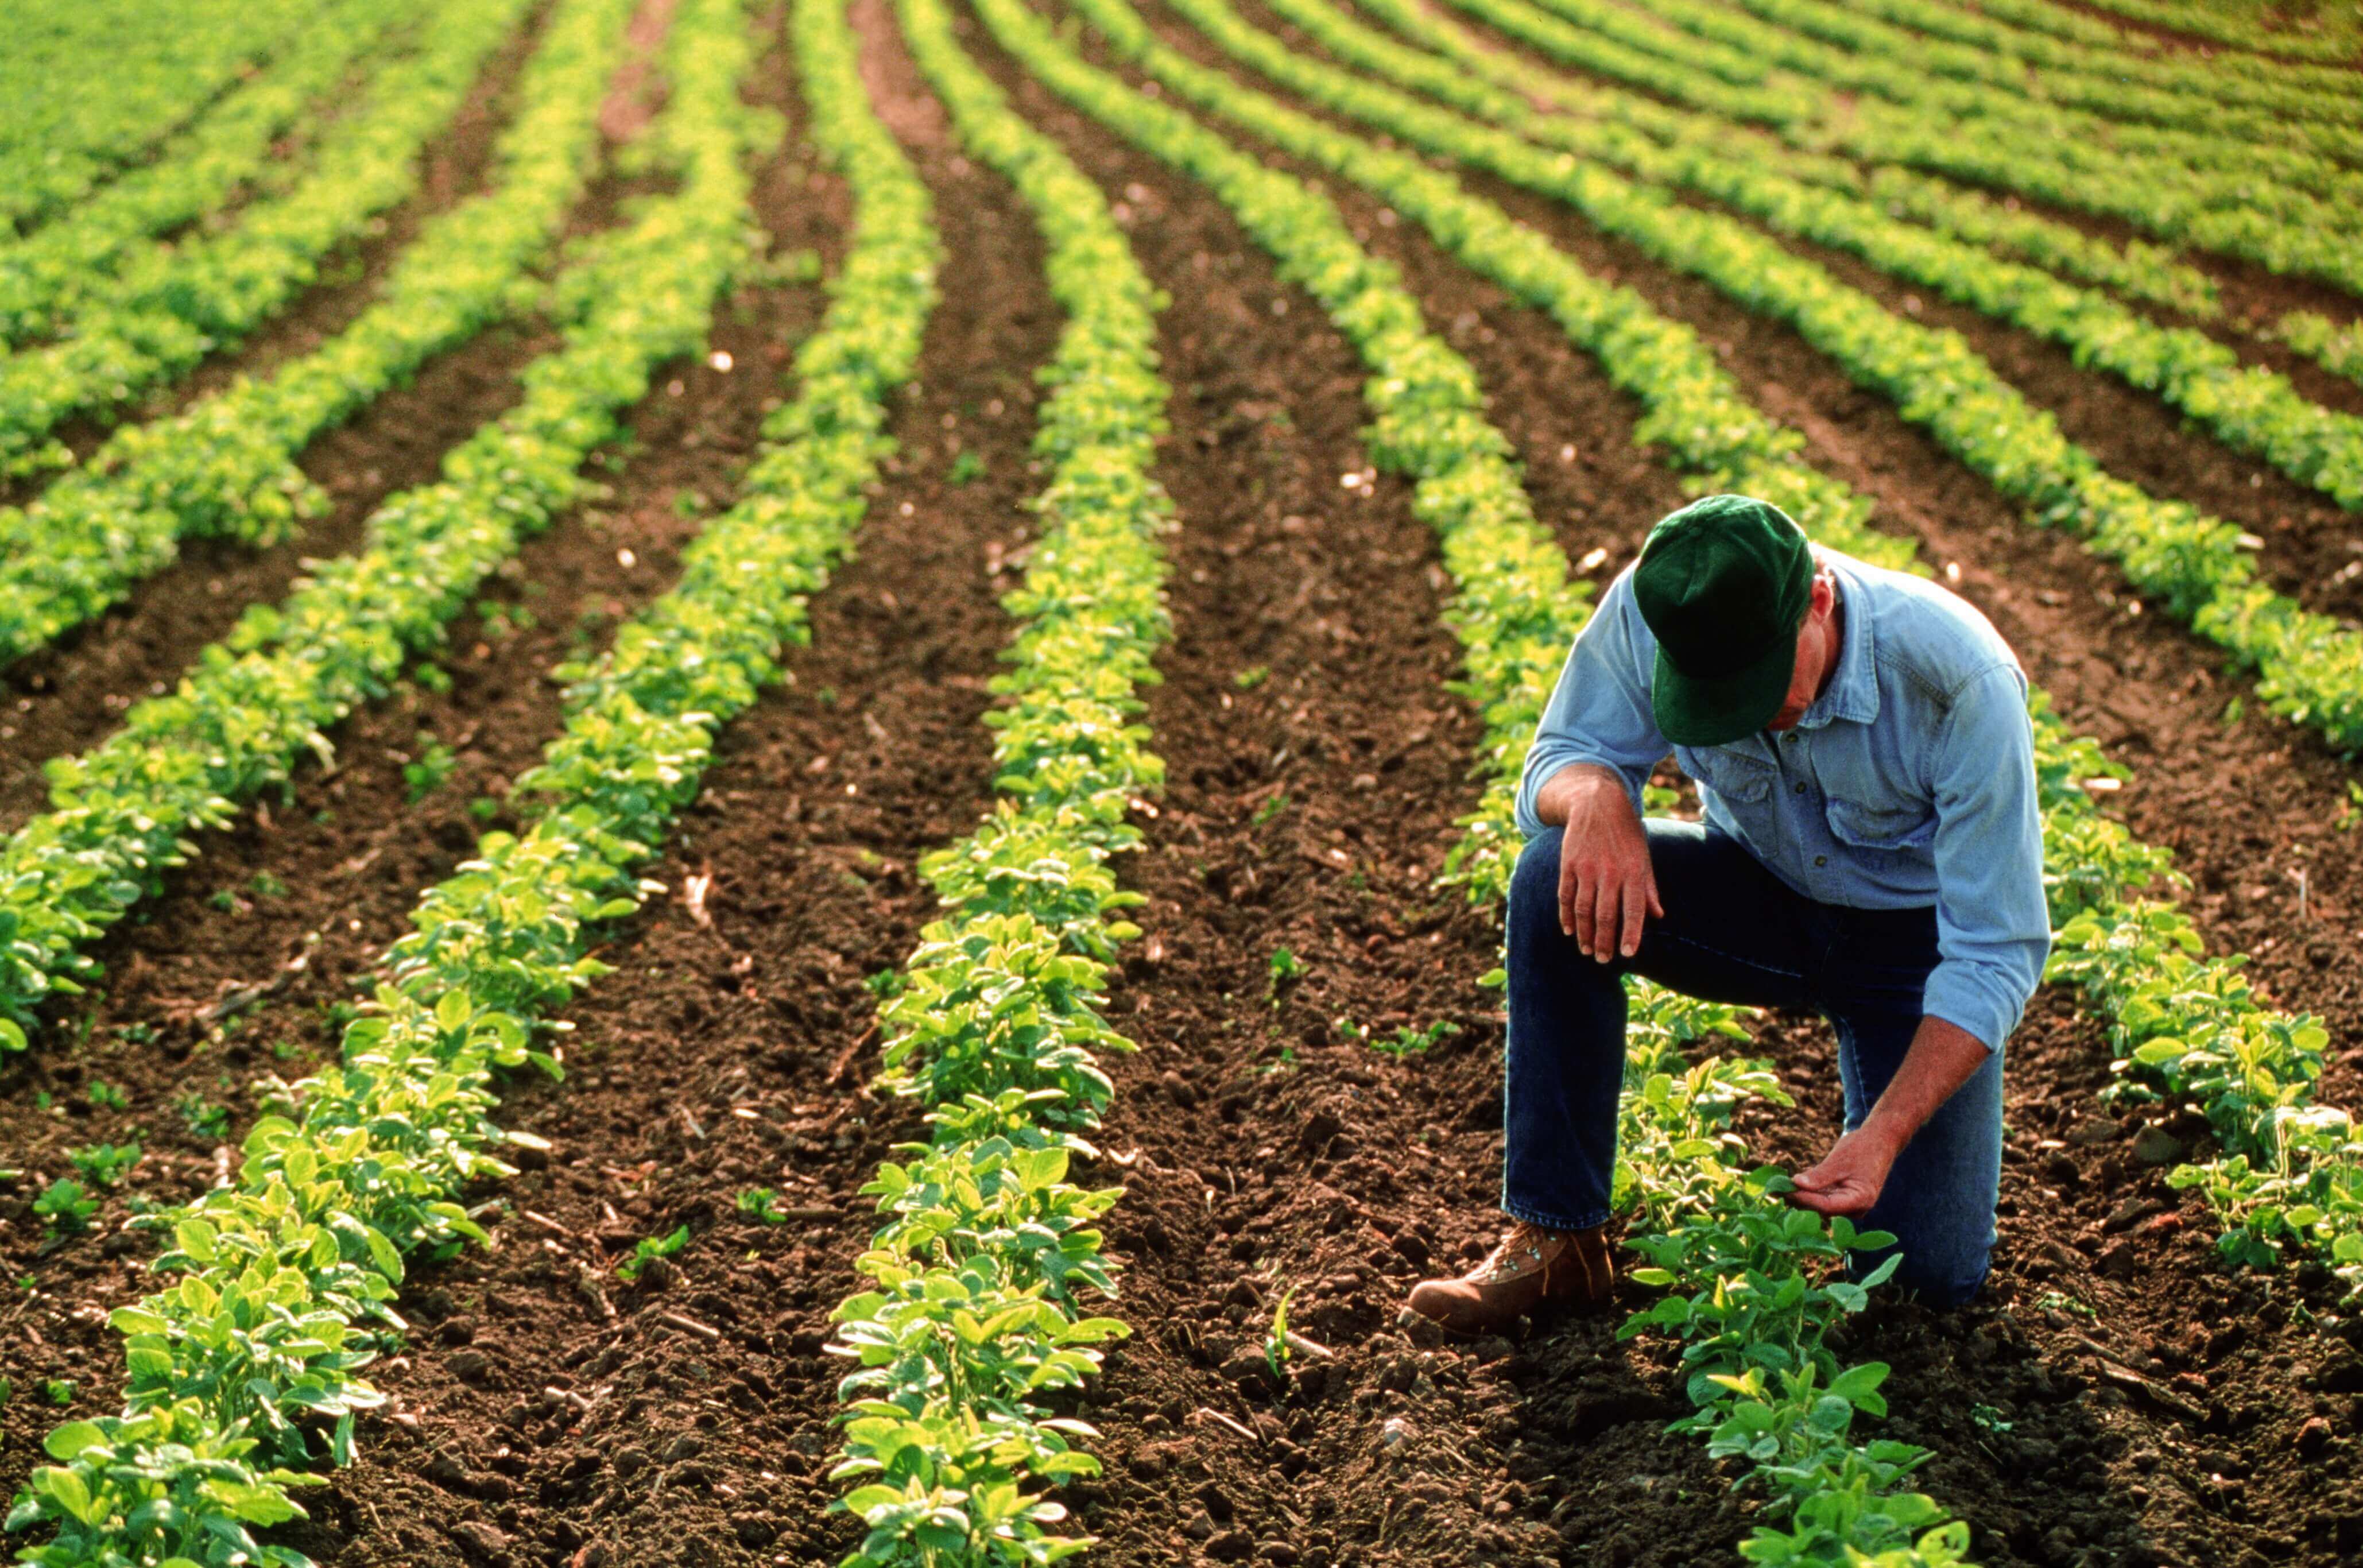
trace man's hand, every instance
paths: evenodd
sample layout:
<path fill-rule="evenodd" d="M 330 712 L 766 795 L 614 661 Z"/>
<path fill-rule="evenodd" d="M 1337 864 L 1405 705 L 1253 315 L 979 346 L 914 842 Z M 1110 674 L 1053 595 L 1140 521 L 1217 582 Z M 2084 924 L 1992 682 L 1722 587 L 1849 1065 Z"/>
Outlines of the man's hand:
<path fill-rule="evenodd" d="M 1842 1136 L 1822 1162 L 1795 1175 L 1792 1203 L 1825 1216 L 1859 1216 L 1875 1205 L 1901 1146 L 1866 1127 Z"/>
<path fill-rule="evenodd" d="M 1548 781 L 1536 804 L 1544 821 L 1564 820 L 1558 895 L 1561 930 L 1575 938 L 1581 951 L 1604 964 L 1619 952 L 1628 959 L 1638 951 L 1646 917 L 1664 915 L 1655 884 L 1647 836 L 1621 778 L 1609 769 L 1574 763 Z"/>

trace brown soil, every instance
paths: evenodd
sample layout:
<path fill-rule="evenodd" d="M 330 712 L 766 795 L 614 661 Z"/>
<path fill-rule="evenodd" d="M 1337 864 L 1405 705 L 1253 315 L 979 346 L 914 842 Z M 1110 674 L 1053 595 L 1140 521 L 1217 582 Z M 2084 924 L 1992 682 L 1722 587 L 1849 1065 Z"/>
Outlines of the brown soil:
<path fill-rule="evenodd" d="M 1208 196 L 1026 84 L 971 26 L 979 56 L 1121 205 L 1143 262 L 1171 298 L 1159 343 L 1175 395 L 1159 473 L 1177 499 L 1170 643 L 1147 715 L 1170 778 L 1123 878 L 1148 896 L 1109 1005 L 1131 1039 L 1094 1177 L 1127 1187 L 1108 1228 L 1135 1332 L 1082 1402 L 1109 1471 L 1065 1493 L 1110 1562 L 1735 1564 L 1750 1508 L 1698 1442 L 1662 1432 L 1684 1405 L 1662 1342 L 1615 1343 L 1614 1315 L 1459 1346 L 1394 1322 L 1409 1281 L 1481 1254 L 1492 1235 L 1500 1118 L 1494 928 L 1432 880 L 1476 789 L 1435 545 L 1393 480 L 1362 488 L 1360 371 L 1347 346 Z M 1032 379 L 1059 326 L 1020 203 L 957 152 L 877 0 L 860 0 L 870 86 L 935 191 L 952 264 L 858 559 L 819 596 L 791 681 L 736 723 L 655 875 L 671 892 L 603 955 L 617 968 L 574 1008 L 567 1082 L 515 1081 L 505 1118 L 555 1146 L 496 1190 L 494 1248 L 416 1272 L 401 1303 L 416 1329 L 379 1370 L 394 1403 L 291 1540 L 332 1568 L 819 1562 L 854 1543 L 827 1479 L 840 1361 L 822 1351 L 867 1229 L 859 1186 L 915 1119 L 864 1088 L 878 1043 L 868 976 L 904 960 L 933 905 L 915 861 L 971 825 L 988 799 L 987 682 L 1030 529 Z M 1975 1523 L 1977 1559 L 1994 1565 L 2343 1563 L 2363 1546 L 2356 1453 L 2363 1340 L 2311 1270 L 2271 1281 L 2220 1269 L 2207 1217 L 2135 1155 L 2136 1119 L 2101 1114 L 2107 1047 L 2069 996 L 2047 991 L 2015 1040 L 1998 1273 L 1983 1305 L 1950 1318 L 1885 1305 L 1849 1330 L 1846 1354 L 1895 1364 L 1890 1433 L 1936 1448 L 1925 1485 Z M 692 524 L 670 504 L 686 487 L 719 505 L 812 295 L 750 293 L 717 339 L 737 369 L 689 368 L 644 410 L 612 504 L 535 543 L 496 598 L 537 617 L 504 641 L 492 614 L 458 633 L 449 695 L 406 694 L 348 727 L 341 767 L 227 835 L 108 953 L 115 977 L 82 1048 L 40 1051 L 1 1085 L 0 1142 L 48 1177 L 68 1145 L 150 1129 L 137 1190 L 183 1197 L 212 1177 L 211 1140 L 180 1134 L 172 1099 L 300 1068 L 334 1046 L 333 1006 L 471 840 L 471 797 L 498 796 L 558 717 L 540 671 L 661 585 Z M 2345 1051 L 2363 1057 L 2363 994 L 2337 956 L 2363 912 L 2363 837 L 2330 828 L 2346 774 L 2290 728 L 2251 717 L 2222 726 L 2213 653 L 2131 604 L 2072 542 L 2027 530 L 1987 489 L 1801 344 L 1536 201 L 1513 209 L 1704 332 L 1761 396 L 2002 626 L 2069 715 L 2139 770 L 2113 805 L 2183 853 L 2211 941 L 2258 950 L 2260 978 L 2283 1001 L 2328 1012 Z M 1543 517 L 1604 582 L 1681 490 L 1629 433 L 1639 411 L 1555 331 L 1362 197 L 1340 205 L 1481 372 Z M 100 1315 L 144 1283 L 115 1200 L 97 1236 L 34 1252 L 20 1185 L 8 1195 L 5 1263 L 42 1282 L 0 1308 L 0 1354 L 21 1394 L 0 1412 L 0 1487 L 19 1482 L 56 1410 L 23 1392 L 72 1377 L 72 1414 L 113 1402 L 117 1352 Z M 1779 1018 L 1759 1036 L 1801 1106 L 1747 1125 L 1765 1158 L 1810 1160 L 1836 1129 L 1837 1092 L 1824 1029 Z M 765 172 L 761 212 L 780 245 L 828 244 L 846 202 L 797 150 Z M 1258 1349 L 1279 1292 L 1292 1285 L 1293 1324 L 1317 1344 L 1277 1387 Z M 409 806 L 399 763 L 424 726 L 459 751 L 454 776 Z M 1400 1062 L 1357 1043 L 1338 1021 L 1461 1031 Z M 635 1240 L 689 1226 L 691 1245 L 627 1285 L 615 1273 Z M 261 985 L 234 1030 L 208 1030 L 198 1010 Z M 770 1186 L 789 1222 L 765 1227 L 734 1201 Z M 87 1109 L 90 1079 L 125 1085 L 129 1110 Z M 2309 870 L 2308 925 L 2277 884 Z M 2284 795 L 2268 817 L 2246 781 L 2269 776 Z M 1275 986 L 1270 961 L 1285 946 L 1306 972 Z"/>
<path fill-rule="evenodd" d="M 46 804 L 45 761 L 75 753 L 105 739 L 131 703 L 168 689 L 188 669 L 199 651 L 227 634 L 247 606 L 283 598 L 309 561 L 351 552 L 362 544 L 369 517 L 390 495 L 437 480 L 444 454 L 506 409 L 519 395 L 516 373 L 559 342 L 547 323 L 530 320 L 489 327 L 372 400 L 345 423 L 319 434 L 298 456 L 299 467 L 329 495 L 330 508 L 269 550 L 216 538 L 184 539 L 176 563 L 143 580 L 113 609 L 0 672 L 0 831 L 11 831 Z M 420 197 L 403 207 L 359 253 L 360 277 L 307 293 L 290 314 L 239 354 L 197 371 L 182 406 L 241 373 L 261 373 L 325 342 L 376 298 L 385 272 L 426 217 L 481 189 L 516 75 L 534 40 L 528 36 L 507 45 L 453 128 L 429 152 Z M 565 239 L 578 241 L 616 224 L 628 183 L 603 172 L 566 221 Z M 642 65 L 654 42 L 638 30 L 626 72 Z"/>
<path fill-rule="evenodd" d="M 792 352 L 817 317 L 816 290 L 749 285 L 722 307 L 710 342 L 732 368 L 704 358 L 660 369 L 623 443 L 594 461 L 616 472 L 610 494 L 528 543 L 452 628 L 440 691 L 411 684 L 338 728 L 335 769 L 304 768 L 291 787 L 227 831 L 199 836 L 199 856 L 154 903 L 96 950 L 107 972 L 96 1001 L 57 1021 L 56 1038 L 0 1070 L 0 1146 L 34 1176 L 6 1190 L 0 1243 L 9 1275 L 40 1282 L 0 1310 L 0 1362 L 23 1389 L 58 1376 L 77 1380 L 80 1414 L 113 1404 L 120 1371 L 115 1338 L 86 1304 L 116 1305 L 149 1286 L 138 1262 L 150 1243 L 120 1229 L 128 1212 L 120 1197 L 105 1205 L 91 1236 L 50 1247 L 27 1210 L 37 1184 L 71 1173 L 67 1149 L 141 1138 L 148 1152 L 127 1189 L 160 1202 L 194 1197 L 228 1159 L 220 1131 L 190 1126 L 180 1103 L 192 1095 L 227 1109 L 230 1140 L 272 1094 L 273 1075 L 294 1080 L 334 1051 L 346 1005 L 379 951 L 404 929 L 418 891 L 451 873 L 486 826 L 514 825 L 502 797 L 560 725 L 560 693 L 546 672 L 578 652 L 601 647 L 616 625 L 673 581 L 678 553 L 711 513 L 727 506 Z M 844 209 L 804 156 L 782 155 L 760 172 L 756 203 L 778 250 L 835 247 Z M 57 1410 L 23 1397 L 0 1407 L 0 1488 L 19 1483 Z M 413 780 L 405 768 L 428 757 L 427 737 L 450 752 L 449 770 Z M 93 1085 L 124 1090 L 126 1107 L 92 1106 Z"/>

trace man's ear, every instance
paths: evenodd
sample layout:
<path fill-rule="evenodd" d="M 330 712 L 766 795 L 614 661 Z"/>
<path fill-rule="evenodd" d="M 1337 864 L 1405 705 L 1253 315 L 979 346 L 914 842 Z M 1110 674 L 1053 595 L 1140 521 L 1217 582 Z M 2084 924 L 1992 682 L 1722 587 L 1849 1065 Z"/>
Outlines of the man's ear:
<path fill-rule="evenodd" d="M 1835 582 L 1832 574 L 1826 571 L 1816 572 L 1811 582 L 1809 618 L 1825 620 L 1831 613 L 1836 602 Z"/>

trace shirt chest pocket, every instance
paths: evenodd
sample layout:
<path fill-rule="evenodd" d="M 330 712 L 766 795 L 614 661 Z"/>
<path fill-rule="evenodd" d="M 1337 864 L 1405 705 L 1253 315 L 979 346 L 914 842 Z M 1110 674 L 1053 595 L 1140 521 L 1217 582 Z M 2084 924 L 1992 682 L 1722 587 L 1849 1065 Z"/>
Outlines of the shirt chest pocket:
<path fill-rule="evenodd" d="M 1773 785 L 1773 770 L 1768 764 L 1719 750 L 1679 750 L 1676 759 L 1690 777 L 1731 805 L 1759 806 L 1770 797 Z"/>
<path fill-rule="evenodd" d="M 1925 850 L 1932 842 L 1938 824 L 1932 806 L 1919 801 L 1887 801 L 1875 805 L 1833 796 L 1826 801 L 1826 817 L 1833 837 L 1839 842 L 1860 848 L 1897 851 Z"/>

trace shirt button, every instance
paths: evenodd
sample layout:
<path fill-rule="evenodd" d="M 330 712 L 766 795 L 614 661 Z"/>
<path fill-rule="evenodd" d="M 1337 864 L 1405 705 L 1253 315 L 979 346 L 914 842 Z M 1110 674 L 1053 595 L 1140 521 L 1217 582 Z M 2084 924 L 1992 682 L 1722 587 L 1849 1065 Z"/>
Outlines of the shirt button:
<path fill-rule="evenodd" d="M 1795 784 L 1794 788 L 1795 793 L 1802 795 L 1807 792 L 1807 784 L 1802 781 Z"/>
<path fill-rule="evenodd" d="M 1825 866 L 1826 862 L 1826 856 L 1821 855 L 1815 855 L 1814 863 L 1817 868 Z"/>

